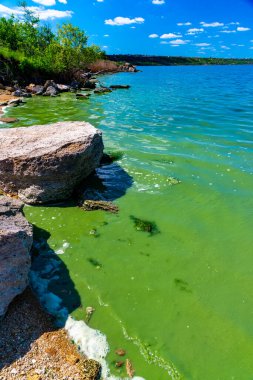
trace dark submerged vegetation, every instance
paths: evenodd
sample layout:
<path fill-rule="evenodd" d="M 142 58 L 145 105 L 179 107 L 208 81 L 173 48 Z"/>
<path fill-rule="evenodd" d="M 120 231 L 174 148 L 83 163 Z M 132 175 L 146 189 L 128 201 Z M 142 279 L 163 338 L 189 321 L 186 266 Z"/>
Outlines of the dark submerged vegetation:
<path fill-rule="evenodd" d="M 150 234 L 150 235 L 154 235 L 160 232 L 157 227 L 157 226 L 154 222 L 146 221 L 148 220 L 143 220 L 134 216 L 130 216 L 131 219 L 134 223 L 135 229 L 138 231 L 146 232 Z"/>

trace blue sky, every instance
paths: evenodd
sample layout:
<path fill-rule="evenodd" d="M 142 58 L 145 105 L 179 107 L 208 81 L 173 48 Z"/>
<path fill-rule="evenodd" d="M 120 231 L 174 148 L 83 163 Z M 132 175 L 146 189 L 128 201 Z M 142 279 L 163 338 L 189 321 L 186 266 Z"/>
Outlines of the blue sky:
<path fill-rule="evenodd" d="M 89 42 L 100 45 L 108 54 L 133 53 L 160 55 L 167 55 L 227 57 L 253 57 L 253 0 L 107 0 L 28 0 L 26 4 L 40 14 L 41 18 L 54 27 L 60 23 L 69 21 L 85 30 L 90 37 Z M 0 3 L 0 16 L 7 16 L 13 13 L 18 16 L 20 12 L 16 1 L 5 0 Z"/>

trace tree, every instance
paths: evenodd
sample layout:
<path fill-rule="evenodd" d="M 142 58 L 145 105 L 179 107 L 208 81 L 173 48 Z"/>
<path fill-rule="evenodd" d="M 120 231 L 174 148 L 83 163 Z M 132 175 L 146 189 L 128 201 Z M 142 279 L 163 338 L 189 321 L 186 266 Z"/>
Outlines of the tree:
<path fill-rule="evenodd" d="M 87 45 L 88 38 L 86 35 L 84 31 L 83 31 L 79 28 L 74 26 L 70 23 L 64 23 L 63 25 L 58 27 L 57 36 L 57 38 L 61 46 L 65 48 L 79 49 L 81 52 Z"/>

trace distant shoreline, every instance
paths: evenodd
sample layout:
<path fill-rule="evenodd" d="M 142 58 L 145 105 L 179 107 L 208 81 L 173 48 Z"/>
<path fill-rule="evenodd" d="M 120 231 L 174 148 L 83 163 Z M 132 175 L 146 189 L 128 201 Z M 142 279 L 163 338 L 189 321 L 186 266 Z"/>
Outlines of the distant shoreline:
<path fill-rule="evenodd" d="M 140 66 L 181 66 L 214 65 L 244 65 L 253 64 L 253 58 L 209 58 L 193 57 L 171 56 L 163 56 L 145 55 L 141 55 L 122 54 L 118 55 L 107 55 L 107 59 L 116 62 L 128 62 L 133 65 Z"/>

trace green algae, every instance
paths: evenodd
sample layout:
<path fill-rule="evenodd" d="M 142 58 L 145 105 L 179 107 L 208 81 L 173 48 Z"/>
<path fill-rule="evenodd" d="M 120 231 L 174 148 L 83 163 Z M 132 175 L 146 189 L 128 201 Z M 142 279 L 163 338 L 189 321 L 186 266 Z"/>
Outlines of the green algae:
<path fill-rule="evenodd" d="M 20 119 L 20 126 L 64 120 L 86 120 L 103 130 L 106 149 L 120 150 L 125 153 L 118 163 L 134 180 L 124 187 L 126 176 L 115 175 L 116 181 L 108 182 L 108 170 L 101 171 L 100 184 L 96 191 L 110 199 L 122 185 L 124 189 L 115 196 L 121 212 L 118 216 L 100 212 L 85 213 L 76 207 L 26 207 L 25 212 L 30 221 L 50 232 L 50 246 L 56 251 L 62 247 L 64 239 L 71 244 L 59 258 L 65 263 L 84 307 L 91 305 L 97 309 L 90 322 L 90 326 L 106 334 L 111 350 L 107 358 L 109 363 L 115 360 L 114 350 L 118 347 L 125 347 L 138 375 L 148 380 L 186 379 L 191 380 L 249 380 L 253 374 L 252 304 L 253 294 L 252 257 L 253 236 L 252 231 L 253 216 L 252 135 L 252 110 L 249 106 L 253 80 L 252 68 L 227 67 L 177 68 L 146 69 L 135 78 L 128 76 L 132 89 L 127 97 L 121 93 L 112 93 L 107 97 L 92 98 L 88 103 L 74 101 L 67 95 L 57 99 L 31 99 L 21 108 L 12 109 L 7 112 Z M 147 221 L 155 221 L 162 233 L 150 238 L 150 233 L 137 231 L 130 214 Z M 231 107 L 247 108 L 244 114 L 230 111 L 227 106 L 228 83 Z M 171 176 L 182 179 L 182 185 L 170 187 L 166 179 Z M 83 310 L 72 308 L 72 315 L 79 319 L 85 319 Z M 86 258 L 94 258 L 103 266 L 98 270 Z M 88 234 L 95 227 L 101 234 L 97 240 Z M 160 95 L 150 99 L 147 82 L 150 90 Z M 245 89 L 243 97 L 238 97 L 238 86 Z M 112 363 L 111 370 L 117 376 L 117 370 Z M 109 76 L 108 84 L 112 83 L 113 77 Z M 174 162 L 172 169 L 169 165 L 170 160 Z M 123 328 L 127 330 L 128 336 L 124 335 Z"/>
<path fill-rule="evenodd" d="M 109 164 L 122 159 L 124 154 L 122 151 L 106 150 L 102 158 L 102 164 Z"/>
<path fill-rule="evenodd" d="M 181 180 L 178 179 L 174 177 L 168 177 L 166 180 L 166 181 L 170 187 L 171 186 L 177 185 L 181 183 Z"/>
<path fill-rule="evenodd" d="M 157 234 L 161 231 L 159 231 L 155 222 L 152 222 L 138 218 L 134 216 L 130 216 L 131 219 L 134 223 L 135 229 L 138 231 L 146 232 L 150 234 L 151 235 Z"/>
<path fill-rule="evenodd" d="M 174 281 L 175 285 L 182 291 L 184 291 L 190 293 L 192 292 L 190 288 L 189 289 L 189 284 L 185 281 L 181 279 L 175 278 Z"/>
<path fill-rule="evenodd" d="M 102 267 L 102 265 L 99 261 L 94 258 L 88 258 L 87 261 L 92 265 L 98 269 Z"/>

